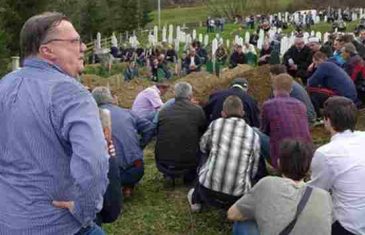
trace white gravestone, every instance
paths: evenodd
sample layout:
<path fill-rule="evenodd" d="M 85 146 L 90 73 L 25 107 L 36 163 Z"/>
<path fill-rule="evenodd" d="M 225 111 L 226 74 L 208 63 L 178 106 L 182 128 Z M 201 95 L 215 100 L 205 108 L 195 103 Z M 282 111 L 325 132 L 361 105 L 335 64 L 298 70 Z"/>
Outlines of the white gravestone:
<path fill-rule="evenodd" d="M 207 33 L 204 38 L 204 45 L 205 47 L 208 46 L 209 42 L 209 36 Z"/>
<path fill-rule="evenodd" d="M 245 43 L 249 43 L 250 39 L 250 35 L 248 31 L 245 33 Z"/>
<path fill-rule="evenodd" d="M 201 42 L 202 44 L 203 40 L 203 34 L 200 33 L 198 37 L 199 38 L 199 42 Z"/>
<path fill-rule="evenodd" d="M 167 29 L 165 25 L 162 30 L 162 42 L 167 42 Z"/>
<path fill-rule="evenodd" d="M 158 42 L 158 26 L 154 26 L 154 32 L 155 42 Z"/>

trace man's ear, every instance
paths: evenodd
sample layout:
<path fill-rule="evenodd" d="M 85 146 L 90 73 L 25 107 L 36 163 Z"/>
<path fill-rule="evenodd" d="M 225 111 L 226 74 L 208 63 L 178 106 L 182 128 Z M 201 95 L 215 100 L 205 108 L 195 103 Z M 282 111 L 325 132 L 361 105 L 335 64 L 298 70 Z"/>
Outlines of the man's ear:
<path fill-rule="evenodd" d="M 46 59 L 49 59 L 50 60 L 54 58 L 54 54 L 52 48 L 49 47 L 45 45 L 41 45 L 38 51 L 41 56 L 42 57 Z"/>

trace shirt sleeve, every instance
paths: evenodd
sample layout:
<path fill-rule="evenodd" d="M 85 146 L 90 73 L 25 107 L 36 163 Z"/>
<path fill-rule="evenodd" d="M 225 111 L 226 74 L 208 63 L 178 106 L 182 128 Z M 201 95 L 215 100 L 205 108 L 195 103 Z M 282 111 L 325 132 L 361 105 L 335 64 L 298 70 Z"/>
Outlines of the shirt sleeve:
<path fill-rule="evenodd" d="M 328 191 L 332 186 L 333 184 L 333 180 L 334 176 L 331 172 L 331 168 L 329 166 L 327 162 L 327 159 L 325 155 L 317 150 L 314 155 L 311 165 L 311 181 L 307 183 L 312 186 L 321 188 Z"/>
<path fill-rule="evenodd" d="M 70 172 L 77 190 L 72 194 L 76 197 L 71 199 L 75 206 L 72 212 L 75 218 L 83 225 L 87 225 L 93 221 L 97 212 L 101 210 L 103 202 L 103 198 L 108 182 L 107 174 L 109 166 L 108 161 L 108 155 L 106 146 L 106 142 L 103 135 L 98 109 L 95 102 L 87 91 L 77 84 L 72 82 L 62 82 L 53 88 L 52 93 L 51 110 L 54 124 L 57 128 L 60 138 L 71 145 L 72 149 L 70 164 Z"/>
<path fill-rule="evenodd" d="M 149 101 L 151 104 L 156 110 L 160 108 L 163 104 L 163 103 L 159 94 L 155 91 L 151 91 L 153 90 L 149 91 L 150 92 Z"/>
<path fill-rule="evenodd" d="M 136 124 L 136 128 L 139 134 L 141 134 L 141 145 L 142 147 L 146 146 L 155 134 L 155 131 L 156 129 L 154 124 L 148 120 L 144 118 L 139 117 L 131 112 L 131 114 L 134 118 Z"/>
<path fill-rule="evenodd" d="M 260 143 L 258 134 L 256 134 L 254 130 L 252 130 L 254 134 L 254 138 L 253 145 L 254 143 L 253 150 L 253 162 L 251 178 L 252 180 L 255 177 L 258 171 L 259 164 L 260 158 Z"/>
<path fill-rule="evenodd" d="M 317 69 L 315 71 L 312 76 L 308 78 L 307 85 L 310 87 L 318 87 L 323 86 L 323 80 L 325 76 L 324 72 L 325 71 L 323 70 L 327 68 L 322 67 L 325 65 L 319 65 Z"/>

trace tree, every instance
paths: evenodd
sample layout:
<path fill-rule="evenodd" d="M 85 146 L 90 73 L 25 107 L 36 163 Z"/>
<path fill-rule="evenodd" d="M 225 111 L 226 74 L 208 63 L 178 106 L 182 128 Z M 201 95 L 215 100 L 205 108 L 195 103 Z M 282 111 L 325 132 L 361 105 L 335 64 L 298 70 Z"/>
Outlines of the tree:
<path fill-rule="evenodd" d="M 6 34 L 6 43 L 7 47 L 12 55 L 19 55 L 20 53 L 19 46 L 19 42 L 20 32 L 23 25 L 28 18 L 34 15 L 42 12 L 46 10 L 48 4 L 48 0 L 29 0 L 25 1 L 21 0 L 2 0 L 1 4 L 4 10 L 1 12 L 0 19 L 3 25 L 3 29 Z"/>
<path fill-rule="evenodd" d="M 109 8 L 106 0 L 87 0 L 82 7 L 82 11 L 80 15 L 80 32 L 84 40 L 91 41 L 96 35 L 99 32 L 103 34 L 110 34 L 112 30 L 112 26 L 109 21 L 110 16 L 109 12 Z"/>
<path fill-rule="evenodd" d="M 7 44 L 6 35 L 0 24 L 0 80 L 7 71 L 8 73 L 8 68 L 10 60 L 9 52 L 6 46 Z"/>

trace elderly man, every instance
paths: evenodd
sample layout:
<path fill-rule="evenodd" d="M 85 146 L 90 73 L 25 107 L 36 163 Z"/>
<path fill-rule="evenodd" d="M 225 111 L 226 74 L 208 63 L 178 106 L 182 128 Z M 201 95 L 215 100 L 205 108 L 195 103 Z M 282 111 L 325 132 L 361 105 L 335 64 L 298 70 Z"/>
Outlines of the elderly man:
<path fill-rule="evenodd" d="M 196 169 L 199 162 L 199 141 L 201 136 L 204 132 L 206 127 L 206 121 L 204 111 L 198 106 L 191 102 L 192 96 L 192 88 L 190 84 L 185 82 L 180 82 L 175 85 L 175 102 L 172 104 L 163 108 L 160 112 L 158 117 L 157 132 L 157 137 L 155 151 L 156 163 L 158 168 L 166 177 L 175 178 L 183 175 L 185 183 L 189 183 L 196 177 Z"/>
<path fill-rule="evenodd" d="M 324 120 L 325 126 L 332 136 L 330 142 L 319 148 L 315 152 L 311 166 L 312 179 L 308 184 L 331 192 L 334 206 L 334 218 L 336 222 L 332 224 L 332 235 L 338 235 L 365 234 L 365 185 L 363 181 L 365 176 L 365 161 L 364 154 L 365 132 L 355 131 L 357 119 L 357 111 L 356 107 L 351 100 L 344 97 L 330 97 L 325 103 L 324 108 Z"/>
<path fill-rule="evenodd" d="M 105 87 L 96 87 L 92 93 L 98 105 L 102 109 L 106 109 L 110 111 L 112 124 L 111 126 L 112 132 L 112 138 L 116 151 L 120 172 L 121 185 L 123 188 L 123 195 L 127 197 L 131 196 L 135 185 L 138 183 L 143 176 L 144 172 L 143 159 L 143 147 L 146 146 L 153 136 L 155 132 L 155 126 L 149 121 L 136 115 L 129 110 L 123 109 L 113 104 L 113 97 L 109 89 Z"/>
<path fill-rule="evenodd" d="M 86 48 L 72 24 L 65 16 L 59 13 L 46 13 L 28 18 L 21 31 L 20 38 L 21 51 L 24 56 L 23 68 L 9 74 L 0 81 L 0 202 L 2 210 L 0 217 L 0 234 L 105 234 L 93 222 L 103 203 L 103 196 L 107 187 L 108 154 L 96 104 L 89 92 L 75 79 L 84 69 L 83 58 Z"/>
<path fill-rule="evenodd" d="M 293 139 L 305 142 L 306 143 L 311 143 L 311 137 L 309 129 L 308 119 L 306 113 L 306 107 L 302 102 L 289 96 L 292 89 L 293 78 L 287 74 L 280 74 L 272 79 L 274 98 L 264 102 L 262 109 L 261 131 L 269 136 L 270 136 L 270 153 L 271 163 L 274 168 L 278 170 L 278 161 L 279 147 L 283 140 L 288 139 Z"/>
<path fill-rule="evenodd" d="M 308 46 L 311 50 L 314 53 L 318 51 L 320 51 L 325 54 L 328 56 L 326 57 L 331 57 L 333 55 L 333 51 L 331 47 L 327 45 L 322 45 L 319 38 L 315 37 L 312 37 L 308 39 Z"/>
<path fill-rule="evenodd" d="M 293 77 L 298 77 L 302 79 L 303 84 L 306 84 L 307 72 L 308 67 L 312 63 L 311 59 L 312 57 L 312 53 L 309 47 L 306 46 L 302 37 L 296 37 L 294 43 L 294 45 L 284 54 L 283 61 L 287 68 L 288 74 L 289 74 Z"/>
<path fill-rule="evenodd" d="M 135 99 L 132 107 L 132 111 L 137 115 L 140 117 L 145 118 L 151 121 L 152 121 L 155 115 L 158 110 L 163 104 L 163 102 L 161 98 L 168 90 L 169 89 L 169 85 L 164 83 L 159 83 L 157 84 L 152 86 L 145 89 L 139 93 Z"/>

